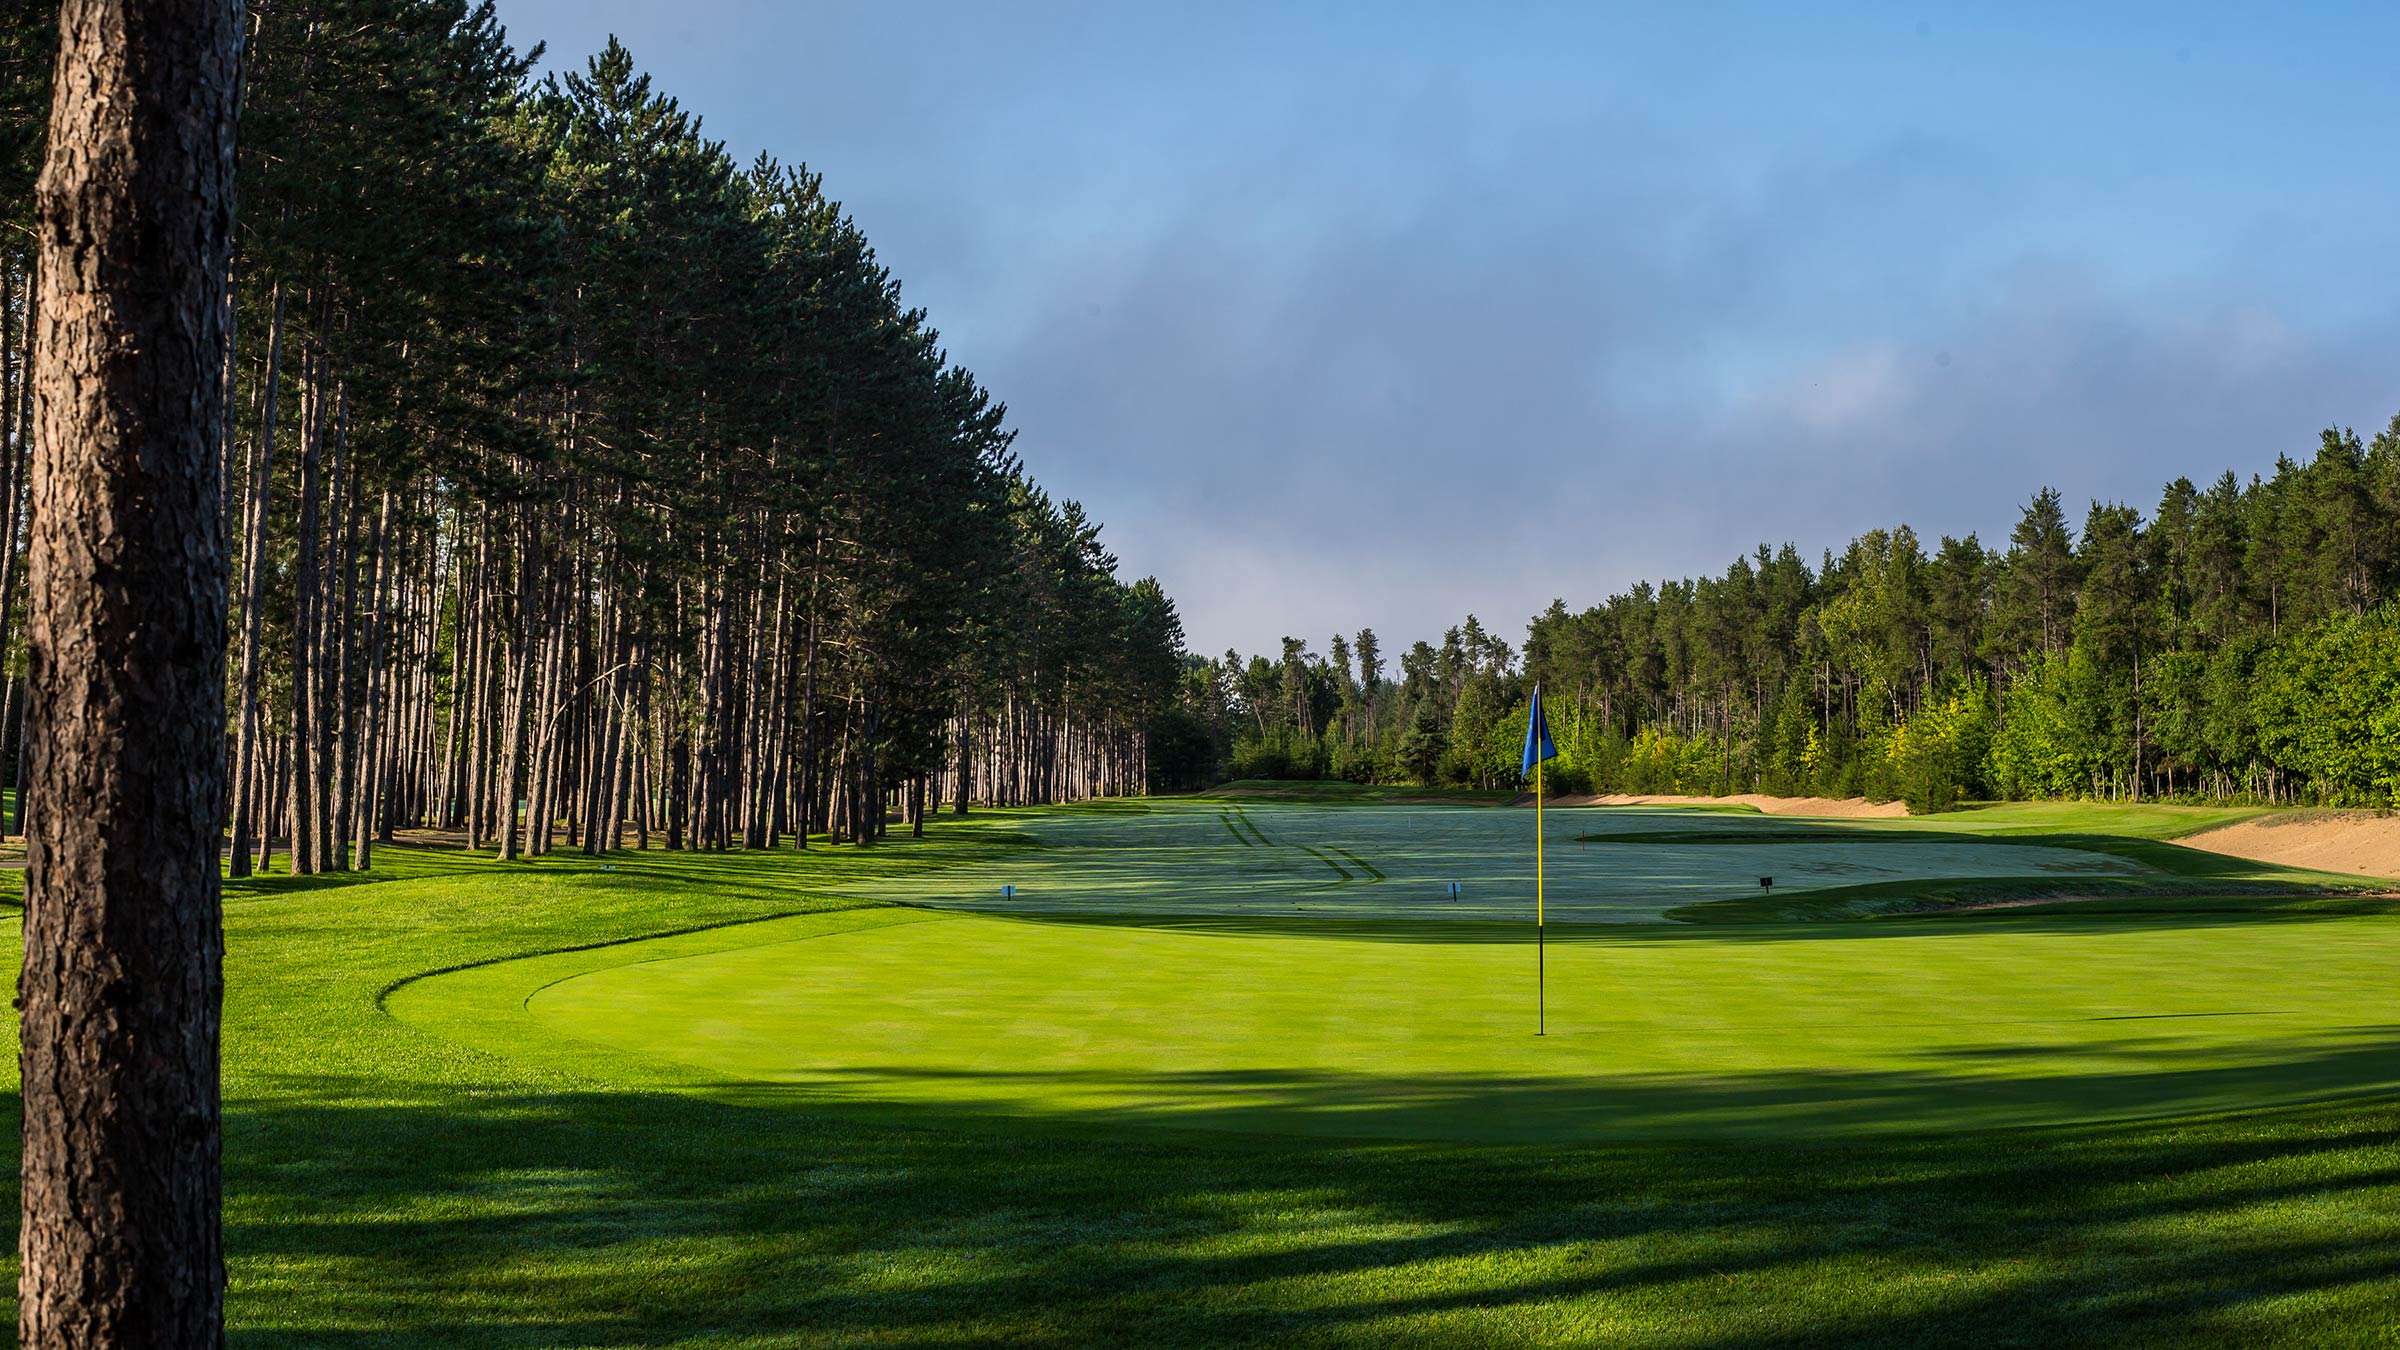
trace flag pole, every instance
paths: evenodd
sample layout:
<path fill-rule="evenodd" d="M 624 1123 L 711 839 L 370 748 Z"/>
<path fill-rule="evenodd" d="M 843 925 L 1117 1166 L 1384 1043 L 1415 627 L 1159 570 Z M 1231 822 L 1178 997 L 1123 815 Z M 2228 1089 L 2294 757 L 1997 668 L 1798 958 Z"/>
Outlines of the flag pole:
<path fill-rule="evenodd" d="M 1537 951 L 1537 1036 L 1546 1035 L 1546 890 L 1545 867 L 1543 761 L 1556 755 L 1541 709 L 1540 686 L 1536 683 L 1529 704 L 1525 748 L 1519 774 L 1532 776 L 1536 803 L 1536 929 Z"/>

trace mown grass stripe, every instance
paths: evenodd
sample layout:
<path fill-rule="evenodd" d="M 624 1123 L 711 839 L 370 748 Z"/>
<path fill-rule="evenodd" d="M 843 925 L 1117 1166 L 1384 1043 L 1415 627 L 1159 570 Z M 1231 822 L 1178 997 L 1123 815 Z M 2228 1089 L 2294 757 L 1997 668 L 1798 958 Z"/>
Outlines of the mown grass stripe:
<path fill-rule="evenodd" d="M 1310 846 L 1300 846 L 1302 850 L 1324 863 L 1335 872 L 1340 879 L 1346 882 L 1353 879 L 1350 873 L 1320 850 Z"/>
<path fill-rule="evenodd" d="M 1381 881 L 1385 879 L 1385 875 L 1380 869 L 1360 858 L 1350 850 L 1336 846 L 1333 850 L 1367 875 L 1370 881 Z"/>
<path fill-rule="evenodd" d="M 226 1206 L 235 1339 L 521 1345 L 530 1337 L 718 1347 L 893 1337 L 1158 1344 L 1263 1336 L 1330 1345 L 1674 1339 L 1722 1344 L 1851 1338 L 1889 1344 L 2377 1341 L 2391 1324 L 2390 1281 L 2364 1277 L 2400 1237 L 2389 1143 L 2400 1042 L 2387 1033 L 2393 909 L 2290 923 L 2282 900 L 2130 903 L 1893 922 L 1755 927 L 1581 924 L 1550 937 L 1550 1037 L 1526 1025 L 1522 928 L 1436 920 L 1455 909 L 1416 902 L 1453 876 L 1488 895 L 1520 856 L 1521 815 L 1403 807 L 1273 818 L 1370 841 L 1394 889 L 1290 906 L 1292 872 L 1215 846 L 1203 806 L 1161 802 L 1148 817 L 995 811 L 877 849 L 561 856 L 510 863 L 399 849 L 383 865 L 434 873 L 317 890 L 304 878 L 233 883 L 228 932 Z M 886 882 L 902 898 L 1031 881 L 1046 890 L 1122 855 L 1158 889 L 1103 889 L 1127 903 L 1240 873 L 1286 901 L 1277 913 L 923 923 L 904 910 L 824 916 L 839 944 L 743 924 Z M 2039 807 L 2051 834 L 2140 823 L 2117 808 Z M 1664 845 L 1643 860 L 1690 871 L 1711 855 Z M 2289 1291 L 2227 1313 L 2225 1288 Z M 378 1001 L 403 975 L 462 969 Z M 761 1281 L 761 1252 L 808 1256 Z M 1049 832 L 1038 849 L 1005 840 L 1031 822 Z M 534 1002 L 531 987 L 589 968 Z M 702 1018 L 739 1034 L 693 1038 Z M 1912 1259 L 1893 1259 L 1896 1213 Z M 2034 810 L 1981 812 L 1999 827 Z"/>

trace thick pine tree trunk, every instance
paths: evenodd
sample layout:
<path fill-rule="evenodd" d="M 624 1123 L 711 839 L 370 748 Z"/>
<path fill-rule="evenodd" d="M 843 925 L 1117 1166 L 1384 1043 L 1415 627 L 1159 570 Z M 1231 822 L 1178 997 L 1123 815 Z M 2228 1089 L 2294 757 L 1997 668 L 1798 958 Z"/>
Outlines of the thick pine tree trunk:
<path fill-rule="evenodd" d="M 219 1061 L 222 949 L 218 852 L 223 794 L 226 567 L 219 443 L 226 401 L 224 293 L 232 225 L 234 102 L 238 79 L 238 0 L 67 0 L 48 153 L 39 191 L 45 319 L 36 350 L 29 654 L 33 716 L 32 779 L 44 806 L 28 844 L 22 1045 L 24 1131 L 19 1338 L 29 1348 L 223 1345 Z"/>

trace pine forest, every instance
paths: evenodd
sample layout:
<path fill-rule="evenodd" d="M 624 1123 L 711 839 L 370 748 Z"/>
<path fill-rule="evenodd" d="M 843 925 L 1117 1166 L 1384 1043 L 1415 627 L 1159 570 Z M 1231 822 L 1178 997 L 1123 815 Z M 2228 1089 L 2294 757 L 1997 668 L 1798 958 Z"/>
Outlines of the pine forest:
<path fill-rule="evenodd" d="M 1936 811 L 1963 799 L 2069 797 L 2387 806 L 2400 798 L 2400 416 L 2370 440 L 2333 428 L 2306 461 L 2280 457 L 2270 474 L 2169 483 L 2149 517 L 2124 504 L 2092 503 L 2079 526 L 2055 490 L 2034 495 L 2002 550 L 1946 535 L 1930 550 L 1907 525 L 1870 531 L 1812 565 L 1790 544 L 1736 559 L 1721 576 L 1638 585 L 1580 613 L 1557 601 L 1533 619 L 1520 649 L 1470 616 L 1435 645 L 1419 640 L 1391 661 L 1372 629 L 1330 639 L 1322 655 L 1291 639 L 1274 655 L 1191 660 L 1184 676 L 1180 738 L 1227 756 L 1235 775 L 1516 787 L 1528 685 L 1542 685 L 1561 755 L 1546 786 L 1557 791 L 1858 796 Z"/>
<path fill-rule="evenodd" d="M 824 837 L 859 844 L 930 811 L 1140 793 L 1150 781 L 1148 724 L 1173 701 L 1182 638 L 1174 606 L 1154 581 L 1121 582 L 1095 522 L 1027 476 L 999 398 L 957 364 L 817 173 L 766 159 L 740 166 L 615 43 L 568 74 L 536 78 L 539 51 L 515 51 L 490 7 L 449 0 L 280 0 L 251 7 L 241 94 L 230 417 L 222 448 L 232 560 L 227 682 L 231 872 L 363 869 L 396 829 L 429 829 L 507 858 L 562 848 L 754 849 Z M 32 181 L 40 161 L 57 6 L 11 6 L 1 41 L 0 173 L 0 611 L 11 655 L 0 778 L 22 782 L 22 612 L 27 503 Z M 43 804 L 20 795 L 10 833 Z"/>

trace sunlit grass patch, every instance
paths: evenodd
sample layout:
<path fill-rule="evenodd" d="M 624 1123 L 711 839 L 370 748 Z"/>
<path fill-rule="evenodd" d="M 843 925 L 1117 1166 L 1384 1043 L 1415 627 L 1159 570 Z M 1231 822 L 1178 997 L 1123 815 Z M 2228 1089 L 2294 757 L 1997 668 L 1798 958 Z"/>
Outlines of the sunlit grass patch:
<path fill-rule="evenodd" d="M 645 959 L 698 960 L 811 924 L 860 952 L 945 929 L 976 936 L 997 971 L 1022 951 L 1023 989 L 903 972 L 904 945 L 841 977 L 916 991 L 918 1028 L 958 1046 L 940 1020 L 982 1017 L 1003 1056 L 1076 989 L 1128 970 L 1127 989 L 1082 1000 L 1088 1030 L 1113 1007 L 1228 1046 L 1281 1047 L 1286 1066 L 1184 1055 L 1177 1073 L 1251 1075 L 1263 1124 L 1313 1099 L 1366 1119 L 1433 1110 L 1456 1083 L 1419 1082 L 1401 1105 L 1388 1080 L 1439 1045 L 1376 1042 L 1394 1007 L 1455 1028 L 1476 1002 L 1470 971 L 1512 969 L 1522 926 L 1267 915 L 998 919 L 871 906 L 854 893 L 918 870 L 1019 858 L 1036 812 L 937 820 L 927 841 L 864 851 L 550 859 L 508 867 L 449 851 L 388 853 L 388 881 L 321 888 L 276 877 L 234 887 L 228 909 L 227 1224 L 235 1346 L 770 1346 L 869 1343 L 1959 1345 L 2375 1343 L 2400 1314 L 2400 1114 L 2378 1080 L 2389 1011 L 2335 1006 L 2386 962 L 2380 911 L 2331 922 L 2157 907 L 2097 924 L 2087 914 L 1795 926 L 1593 925 L 1567 929 L 1564 1052 L 1602 1016 L 1631 1057 L 1714 1056 L 1717 1077 L 1757 1084 L 1814 1037 L 1926 1085 L 1844 1108 L 1915 1112 L 1910 1129 L 1705 1129 L 1740 1104 L 1680 1085 L 1689 1130 L 1517 1144 L 1129 1123 L 1102 1110 L 994 1111 L 957 1093 L 822 1100 L 810 1091 L 565 1035 L 524 1010 L 525 986 Z M 1939 1113 L 1982 1111 L 1978 1079 L 2017 1077 L 2121 1100 L 2153 1091 L 2193 1109 L 2159 1118 L 1958 1130 Z M 2198 1018 L 2011 1029 L 2020 1004 L 2096 1017 L 2172 1010 L 2170 994 L 2257 1015 L 2249 1045 Z M 1313 1019 L 1319 1059 L 1345 1045 L 1388 1070 L 1384 1103 L 1288 1072 Z M 874 1045 L 864 1016 L 831 1005 L 790 1024 L 790 1041 L 856 1070 Z M 1300 983 L 1282 1009 L 1175 1016 L 1174 973 L 1188 1003 L 1248 982 Z M 1539 1107 L 1539 1090 L 1468 1082 L 1461 1117 Z M 1345 1023 L 1326 1009 L 1391 973 L 1430 969 L 1457 983 L 1395 983 Z M 1217 957 L 1146 974 L 1115 960 L 1134 940 Z M 2323 1015 L 2273 1032 L 2294 1005 L 2229 1001 L 2288 988 Z M 1338 962 L 1357 947 L 1420 956 L 1400 966 Z M 1450 1050 L 1470 1080 L 1514 1068 Z M 1058 1067 L 1022 1058 L 991 1067 L 1037 1079 Z M 2356 1098 L 2306 1103 L 2312 1084 Z"/>

